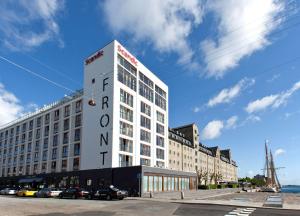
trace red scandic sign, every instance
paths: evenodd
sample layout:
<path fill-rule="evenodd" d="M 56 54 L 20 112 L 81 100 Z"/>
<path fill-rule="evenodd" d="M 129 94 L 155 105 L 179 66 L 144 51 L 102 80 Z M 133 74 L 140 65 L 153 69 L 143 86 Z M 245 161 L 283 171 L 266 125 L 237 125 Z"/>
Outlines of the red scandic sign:
<path fill-rule="evenodd" d="M 136 57 L 134 57 L 124 50 L 121 45 L 118 45 L 118 52 L 120 52 L 126 59 L 130 60 L 131 63 L 137 67 L 138 62 L 137 61 L 135 58 Z"/>
<path fill-rule="evenodd" d="M 104 51 L 102 49 L 100 52 L 99 50 L 96 54 L 89 58 L 85 60 L 85 65 L 87 65 L 91 63 L 102 56 L 103 56 Z"/>

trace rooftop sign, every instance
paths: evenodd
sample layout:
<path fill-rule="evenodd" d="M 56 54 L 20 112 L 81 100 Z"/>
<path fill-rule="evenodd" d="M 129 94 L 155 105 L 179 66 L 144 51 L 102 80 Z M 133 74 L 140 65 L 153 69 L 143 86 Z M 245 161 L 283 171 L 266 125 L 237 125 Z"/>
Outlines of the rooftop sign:
<path fill-rule="evenodd" d="M 103 56 L 104 51 L 102 50 L 99 51 L 95 54 L 89 58 L 85 60 L 85 65 L 87 65 L 91 63 L 102 56 Z"/>
<path fill-rule="evenodd" d="M 133 64 L 133 65 L 137 67 L 138 62 L 137 61 L 135 58 L 136 57 L 134 57 L 126 51 L 124 49 L 121 45 L 118 45 L 118 52 L 120 53 Z"/>

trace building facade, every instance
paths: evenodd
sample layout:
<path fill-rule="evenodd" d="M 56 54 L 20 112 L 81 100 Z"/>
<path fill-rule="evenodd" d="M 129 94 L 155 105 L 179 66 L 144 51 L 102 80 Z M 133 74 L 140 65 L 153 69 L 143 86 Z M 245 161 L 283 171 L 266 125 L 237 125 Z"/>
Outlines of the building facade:
<path fill-rule="evenodd" d="M 238 182 L 237 171 L 237 166 L 235 161 L 231 157 L 231 153 L 230 149 L 222 150 L 218 147 L 212 147 L 210 148 L 205 146 L 199 142 L 199 130 L 195 124 L 191 124 L 180 127 L 169 129 L 169 168 L 173 170 L 184 171 L 192 172 L 197 173 L 198 177 L 199 184 L 208 184 Z"/>

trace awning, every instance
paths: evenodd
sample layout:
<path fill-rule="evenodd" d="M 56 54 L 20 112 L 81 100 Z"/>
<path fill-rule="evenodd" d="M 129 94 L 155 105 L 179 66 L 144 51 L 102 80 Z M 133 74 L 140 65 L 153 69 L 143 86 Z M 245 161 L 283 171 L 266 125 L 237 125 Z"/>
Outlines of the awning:
<path fill-rule="evenodd" d="M 34 178 L 24 178 L 19 180 L 18 182 L 21 183 L 26 183 L 39 182 L 43 181 L 43 178 L 39 178 L 38 177 Z"/>

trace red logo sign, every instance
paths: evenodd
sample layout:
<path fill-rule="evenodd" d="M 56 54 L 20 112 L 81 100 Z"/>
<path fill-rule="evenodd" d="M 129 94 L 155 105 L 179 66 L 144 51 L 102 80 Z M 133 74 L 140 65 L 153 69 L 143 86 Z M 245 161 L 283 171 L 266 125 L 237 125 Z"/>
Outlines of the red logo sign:
<path fill-rule="evenodd" d="M 89 58 L 85 60 L 85 65 L 87 65 L 91 63 L 102 56 L 103 56 L 104 51 L 102 49 L 100 52 L 99 50 L 96 54 Z"/>
<path fill-rule="evenodd" d="M 135 58 L 136 57 L 134 57 L 127 52 L 119 45 L 118 46 L 118 52 L 119 52 L 127 59 L 134 65 L 137 67 L 138 62 L 137 61 Z"/>

